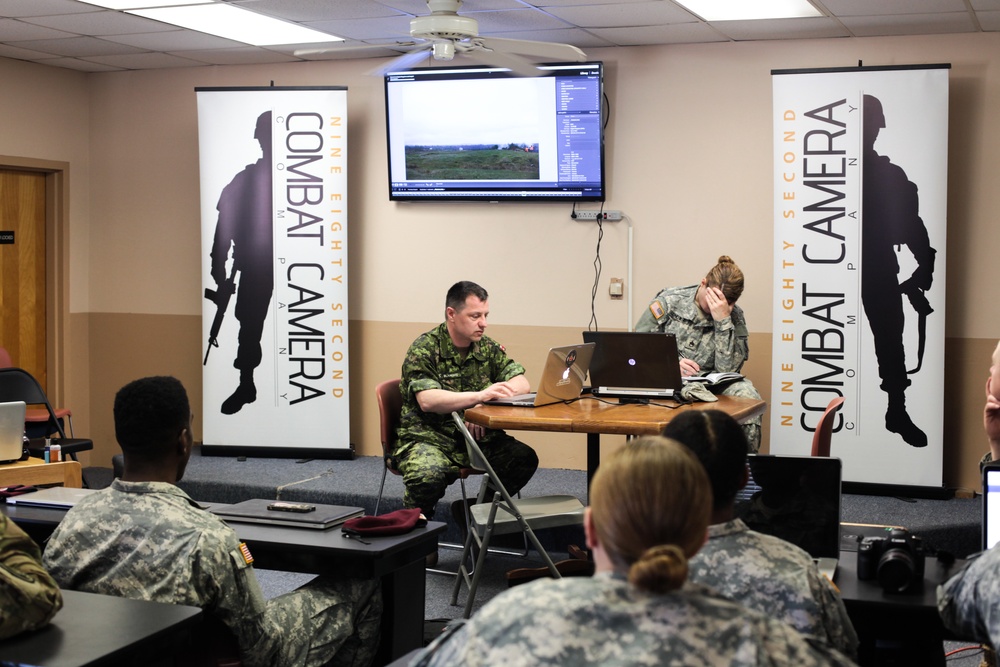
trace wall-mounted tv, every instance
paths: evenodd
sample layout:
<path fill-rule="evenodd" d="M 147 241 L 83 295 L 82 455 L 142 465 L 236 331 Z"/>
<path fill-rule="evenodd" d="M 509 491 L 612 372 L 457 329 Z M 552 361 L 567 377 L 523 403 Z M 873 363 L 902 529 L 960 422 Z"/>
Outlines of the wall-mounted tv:
<path fill-rule="evenodd" d="M 396 201 L 562 201 L 567 202 L 604 201 L 606 190 L 603 142 L 603 63 L 597 62 L 541 65 L 542 76 L 521 77 L 504 68 L 481 66 L 413 69 L 385 74 L 390 199 Z"/>

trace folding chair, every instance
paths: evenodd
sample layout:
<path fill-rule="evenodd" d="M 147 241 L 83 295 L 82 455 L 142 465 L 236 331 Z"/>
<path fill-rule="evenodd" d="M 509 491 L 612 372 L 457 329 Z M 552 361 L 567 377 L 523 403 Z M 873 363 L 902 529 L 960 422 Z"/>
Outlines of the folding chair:
<path fill-rule="evenodd" d="M 60 439 L 68 456 L 76 460 L 76 452 L 93 449 L 92 440 L 81 438 L 67 438 L 60 419 L 48 400 L 47 396 L 38 381 L 28 372 L 22 369 L 13 367 L 0 368 L 0 401 L 24 401 L 27 405 L 44 405 L 44 412 L 47 416 L 45 420 L 47 429 L 46 433 L 58 433 Z"/>
<path fill-rule="evenodd" d="M 812 443 L 811 455 L 816 456 L 829 457 L 830 453 L 833 425 L 836 414 L 842 407 L 844 402 L 844 397 L 837 397 L 831 400 L 820 419 L 816 427 Z"/>
<path fill-rule="evenodd" d="M 523 532 L 542 558 L 554 578 L 561 578 L 561 574 L 535 534 L 534 529 L 583 524 L 584 506 L 577 498 L 567 495 L 554 495 L 514 499 L 510 495 L 478 445 L 472 437 L 459 414 L 454 411 L 451 416 L 465 439 L 472 467 L 485 471 L 489 484 L 482 484 L 476 505 L 469 508 L 470 523 L 463 549 L 458 578 L 453 589 L 451 604 L 456 605 L 462 582 L 470 589 L 463 614 L 466 619 L 470 616 L 490 541 L 494 535 Z M 490 484 L 496 489 L 491 503 L 483 503 L 485 495 Z M 474 569 L 470 574 L 468 566 L 472 556 L 473 544 L 478 552 Z"/>
<path fill-rule="evenodd" d="M 43 409 L 36 409 L 28 408 L 25 420 L 27 424 L 41 424 L 49 430 L 43 435 L 51 435 L 56 429 L 47 426 L 50 416 L 47 410 Z M 68 422 L 70 437 L 74 437 L 74 432 L 72 418 L 72 412 L 69 408 L 55 407 L 51 409 L 55 415 L 60 425 L 62 425 L 64 419 Z M 0 346 L 0 368 L 14 368 L 9 352 L 4 348 Z M 29 438 L 33 436 L 29 432 Z"/>

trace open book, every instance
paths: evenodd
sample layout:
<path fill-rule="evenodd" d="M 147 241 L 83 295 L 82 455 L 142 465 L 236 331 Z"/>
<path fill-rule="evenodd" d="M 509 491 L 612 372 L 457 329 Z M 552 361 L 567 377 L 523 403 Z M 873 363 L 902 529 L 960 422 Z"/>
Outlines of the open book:
<path fill-rule="evenodd" d="M 740 373 L 732 372 L 713 372 L 702 375 L 682 377 L 684 382 L 698 382 L 710 385 L 724 384 L 730 382 L 744 379 Z"/>

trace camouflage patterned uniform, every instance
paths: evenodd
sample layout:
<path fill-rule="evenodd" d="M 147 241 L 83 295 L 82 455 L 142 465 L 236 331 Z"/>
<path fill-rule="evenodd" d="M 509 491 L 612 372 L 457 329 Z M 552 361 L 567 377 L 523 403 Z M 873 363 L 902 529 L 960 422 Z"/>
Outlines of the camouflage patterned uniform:
<path fill-rule="evenodd" d="M 963 570 L 938 587 L 937 594 L 939 611 L 945 627 L 965 639 L 989 642 L 995 650 L 1000 646 L 1000 548 L 994 547 L 974 560 Z"/>
<path fill-rule="evenodd" d="M 469 622 L 439 646 L 432 645 L 426 650 L 436 652 L 427 664 L 445 666 L 564 666 L 568 667 L 646 665 L 696 666 L 713 665 L 792 665 L 799 667 L 854 664 L 840 654 L 780 622 L 737 605 L 700 586 L 688 583 L 679 591 L 661 596 L 639 592 L 621 576 L 603 572 L 590 578 L 575 577 L 541 580 L 505 591 L 487 604 Z"/>
<path fill-rule="evenodd" d="M 382 600 L 377 581 L 315 579 L 301 589 L 266 601 L 234 531 L 211 513 L 202 509 L 179 487 L 165 482 L 126 482 L 116 479 L 110 488 L 88 496 L 69 511 L 48 542 L 43 560 L 55 579 L 65 588 L 123 597 L 197 606 L 212 614 L 232 630 L 240 646 L 244 666 L 296 667 L 331 664 L 368 665 L 377 649 Z"/>
<path fill-rule="evenodd" d="M 526 372 L 522 366 L 508 357 L 503 346 L 486 336 L 473 344 L 464 360 L 450 338 L 446 324 L 442 323 L 435 329 L 422 335 L 410 346 L 402 367 L 401 382 L 403 405 L 395 455 L 405 486 L 404 507 L 420 507 L 428 518 L 432 517 L 437 502 L 443 495 L 447 487 L 457 479 L 460 467 L 470 465 L 465 443 L 449 414 L 428 413 L 421 410 L 416 398 L 418 392 L 430 389 L 441 389 L 454 392 L 481 391 L 496 382 L 506 381 Z M 478 442 L 510 494 L 515 494 L 530 480 L 538 465 L 537 455 L 530 447 L 499 430 L 491 430 Z"/>
<path fill-rule="evenodd" d="M 748 330 L 742 309 L 737 305 L 733 306 L 730 317 L 717 322 L 701 311 L 694 299 L 699 285 L 683 287 L 664 288 L 654 299 L 643 313 L 635 327 L 638 332 L 656 331 L 670 333 L 676 336 L 680 356 L 695 361 L 704 372 L 739 372 L 749 355 Z M 760 395 L 749 379 L 709 388 L 715 393 L 722 395 L 760 399 Z M 761 416 L 743 424 L 752 452 L 759 451 L 761 437 Z"/>
<path fill-rule="evenodd" d="M 27 630 L 32 630 L 45 626 L 63 605 L 62 596 L 56 583 L 41 565 L 41 554 L 38 546 L 13 522 L 4 515 L 0 515 L 0 639 L 5 639 Z"/>
<path fill-rule="evenodd" d="M 691 581 L 711 587 L 726 597 L 742 605 L 783 621 L 805 634 L 814 636 L 853 658 L 857 655 L 858 639 L 843 602 L 828 581 L 818 570 L 809 554 L 795 545 L 775 537 L 750 530 L 742 520 L 736 519 L 723 524 L 709 526 L 709 540 L 689 562 L 689 577 Z"/>

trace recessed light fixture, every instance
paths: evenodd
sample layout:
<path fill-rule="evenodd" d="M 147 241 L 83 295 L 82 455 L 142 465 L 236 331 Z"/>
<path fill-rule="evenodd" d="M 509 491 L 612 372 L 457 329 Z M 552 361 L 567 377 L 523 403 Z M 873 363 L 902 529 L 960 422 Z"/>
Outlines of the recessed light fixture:
<path fill-rule="evenodd" d="M 674 0 L 706 21 L 750 20 L 810 17 L 824 16 L 807 0 Z"/>
<path fill-rule="evenodd" d="M 203 0 L 82 0 L 88 3 L 167 23 L 181 27 L 257 46 L 265 46 L 343 41 L 340 37 L 243 9 L 230 4 Z"/>

